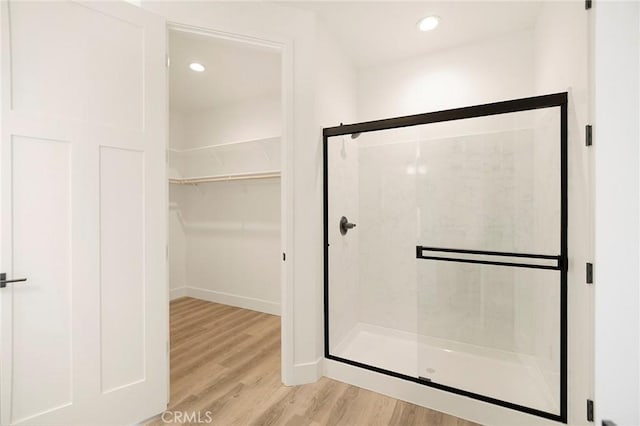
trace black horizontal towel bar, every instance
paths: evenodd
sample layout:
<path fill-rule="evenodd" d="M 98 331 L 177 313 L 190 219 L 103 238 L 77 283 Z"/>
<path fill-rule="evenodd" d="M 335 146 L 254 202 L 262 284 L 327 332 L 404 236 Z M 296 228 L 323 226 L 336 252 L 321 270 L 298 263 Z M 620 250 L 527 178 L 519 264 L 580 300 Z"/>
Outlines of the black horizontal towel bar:
<path fill-rule="evenodd" d="M 492 265 L 527 268 L 553 270 L 561 271 L 565 267 L 565 263 L 560 255 L 549 255 L 487 251 L 462 249 L 458 249 L 431 247 L 427 247 L 418 245 L 416 248 L 416 258 L 420 259 L 442 261 L 466 263 Z M 524 263 L 508 262 L 496 260 L 470 259 L 449 256 L 431 255 L 424 255 L 424 251 L 457 254 L 465 254 L 508 257 L 517 258 L 533 259 L 556 260 L 556 265 L 544 265 L 532 263 Z"/>

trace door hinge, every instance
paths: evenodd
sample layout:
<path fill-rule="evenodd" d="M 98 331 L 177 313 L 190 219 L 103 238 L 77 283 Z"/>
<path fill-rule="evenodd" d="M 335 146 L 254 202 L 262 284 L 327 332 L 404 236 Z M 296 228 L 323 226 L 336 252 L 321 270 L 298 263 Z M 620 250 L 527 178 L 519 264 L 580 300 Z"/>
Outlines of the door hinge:
<path fill-rule="evenodd" d="M 586 283 L 589 284 L 593 284 L 593 264 L 591 263 L 586 263 Z"/>
<path fill-rule="evenodd" d="M 586 125 L 585 128 L 585 145 L 588 146 L 592 146 L 593 142 L 593 138 L 592 125 Z"/>
<path fill-rule="evenodd" d="M 585 0 L 585 9 L 588 10 L 592 8 L 592 0 Z"/>
<path fill-rule="evenodd" d="M 593 400 L 588 399 L 587 402 L 587 421 L 592 422 L 594 421 L 594 405 Z"/>
<path fill-rule="evenodd" d="M 166 68 L 170 68 L 170 58 L 168 54 L 164 55 L 166 56 Z"/>
<path fill-rule="evenodd" d="M 285 261 L 286 261 L 286 253 L 283 252 L 282 255 L 282 260 Z"/>

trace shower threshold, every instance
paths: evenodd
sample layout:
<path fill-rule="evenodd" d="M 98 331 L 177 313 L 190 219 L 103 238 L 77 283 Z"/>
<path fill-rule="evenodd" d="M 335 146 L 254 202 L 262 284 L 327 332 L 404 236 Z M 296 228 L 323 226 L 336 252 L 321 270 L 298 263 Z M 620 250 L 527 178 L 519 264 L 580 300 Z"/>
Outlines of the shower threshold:
<path fill-rule="evenodd" d="M 365 323 L 357 323 L 332 351 L 331 355 L 412 377 L 419 377 L 433 382 L 550 413 L 559 413 L 559 395 L 551 390 L 549 382 L 559 383 L 559 374 L 545 374 L 536 358 L 532 356 L 430 337 Z"/>

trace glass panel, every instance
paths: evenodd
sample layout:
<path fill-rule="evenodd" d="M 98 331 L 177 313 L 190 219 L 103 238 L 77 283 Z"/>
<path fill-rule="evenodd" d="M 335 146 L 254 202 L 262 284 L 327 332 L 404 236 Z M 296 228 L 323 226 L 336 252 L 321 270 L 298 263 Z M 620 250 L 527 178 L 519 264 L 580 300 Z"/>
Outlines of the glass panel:
<path fill-rule="evenodd" d="M 329 346 L 332 355 L 416 377 L 417 367 L 416 325 L 417 321 L 415 266 L 415 179 L 396 166 L 414 158 L 415 151 L 405 146 L 382 147 L 382 155 L 387 156 L 389 161 L 377 162 L 377 158 L 369 155 L 371 151 L 359 145 L 364 136 L 354 139 L 347 135 L 329 138 L 328 147 L 328 202 L 329 268 Z M 339 223 L 342 215 L 357 226 L 343 235 L 340 231 Z M 414 218 L 411 223 L 401 222 L 407 216 Z"/>
<path fill-rule="evenodd" d="M 559 415 L 560 405 L 560 272 L 543 270 L 422 260 L 418 262 L 418 281 L 419 343 L 418 347 L 419 375 L 437 383 Z"/>
<path fill-rule="evenodd" d="M 449 248 L 545 255 L 560 255 L 560 112 L 558 107 L 425 126 L 416 149 L 416 202 L 419 245 Z M 417 259 L 418 345 L 419 375 L 438 383 L 559 415 L 560 272 L 525 268 L 474 264 Z M 488 256 L 449 253 L 451 258 L 485 260 Z M 538 259 L 519 258 L 521 262 L 529 264 L 546 264 Z M 505 261 L 516 259 L 502 256 Z M 460 131 L 465 126 L 469 131 Z"/>
<path fill-rule="evenodd" d="M 417 205 L 419 220 L 419 238 L 422 244 L 428 246 L 553 255 L 560 254 L 560 118 L 559 107 L 501 115 L 488 118 L 484 117 L 423 126 L 416 153 Z M 477 133 L 463 132 L 462 128 L 474 129 Z"/>

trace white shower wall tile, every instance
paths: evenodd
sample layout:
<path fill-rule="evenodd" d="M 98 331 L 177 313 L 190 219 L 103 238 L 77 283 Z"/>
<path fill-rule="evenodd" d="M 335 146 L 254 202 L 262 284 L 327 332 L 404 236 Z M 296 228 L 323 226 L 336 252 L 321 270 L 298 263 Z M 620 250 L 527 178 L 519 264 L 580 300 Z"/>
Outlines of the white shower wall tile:
<path fill-rule="evenodd" d="M 416 287 L 416 264 L 415 253 L 417 224 L 415 186 L 416 143 L 410 142 L 390 145 L 363 147 L 360 151 L 360 167 L 359 171 L 360 191 L 359 205 L 361 226 L 360 233 L 360 277 L 361 321 L 368 323 L 405 331 L 416 332 L 417 320 Z M 365 139 L 368 135 L 364 134 L 361 138 Z"/>
<path fill-rule="evenodd" d="M 359 275 L 358 258 L 361 246 L 360 237 L 363 233 L 358 206 L 359 195 L 358 191 L 359 183 L 358 169 L 359 165 L 359 152 L 357 142 L 348 135 L 329 138 L 328 152 L 329 168 L 328 172 L 329 214 L 328 221 L 329 229 L 329 258 L 331 287 L 329 292 L 330 322 L 329 326 L 330 334 L 330 343 L 332 348 L 345 338 L 346 334 L 352 329 L 358 320 L 360 309 L 360 301 L 358 291 Z M 339 229 L 339 223 L 342 216 L 347 217 L 350 222 L 355 223 L 356 227 L 343 236 Z"/>
<path fill-rule="evenodd" d="M 550 254 L 559 254 L 558 176 L 559 165 L 555 159 L 558 136 L 549 131 L 540 136 L 532 130 L 534 114 L 529 116 L 489 121 L 491 131 L 451 138 L 395 143 L 388 132 L 386 144 L 379 134 L 365 134 L 360 137 L 359 172 L 359 276 L 360 321 L 389 328 L 504 350 L 535 355 L 557 367 L 558 304 L 553 284 L 557 279 L 508 268 L 481 270 L 477 266 L 415 260 L 415 245 Z M 499 125 L 514 126 L 515 130 L 498 132 Z M 403 139 L 420 133 L 402 129 Z M 444 134 L 445 127 L 440 124 L 435 134 Z M 547 127 L 554 129 L 556 124 L 551 121 Z M 467 128 L 478 130 L 477 123 Z"/>
<path fill-rule="evenodd" d="M 534 162 L 536 169 L 545 169 L 551 172 L 536 177 L 534 184 L 534 205 L 555 206 L 534 217 L 534 244 L 538 247 L 544 246 L 544 241 L 558 240 L 559 232 L 559 205 L 560 193 L 559 180 L 560 162 L 559 132 L 560 124 L 558 107 L 551 110 L 541 110 L 536 114 Z M 516 323 L 521 334 L 528 334 L 533 344 L 532 353 L 538 360 L 543 377 L 554 394 L 559 395 L 559 380 L 560 350 L 559 345 L 550 343 L 559 341 L 559 317 L 560 297 L 559 284 L 550 286 L 541 277 L 532 281 L 528 294 L 523 294 L 524 299 L 521 304 L 527 306 L 536 312 L 521 324 Z"/>
<path fill-rule="evenodd" d="M 418 164 L 426 173 L 418 175 L 417 203 L 420 210 L 420 240 L 424 246 L 428 246 L 512 252 L 528 252 L 532 251 L 531 236 L 533 216 L 538 209 L 533 207 L 533 181 L 534 177 L 532 165 L 533 135 L 531 131 L 518 131 L 476 135 L 419 142 L 421 155 Z"/>

